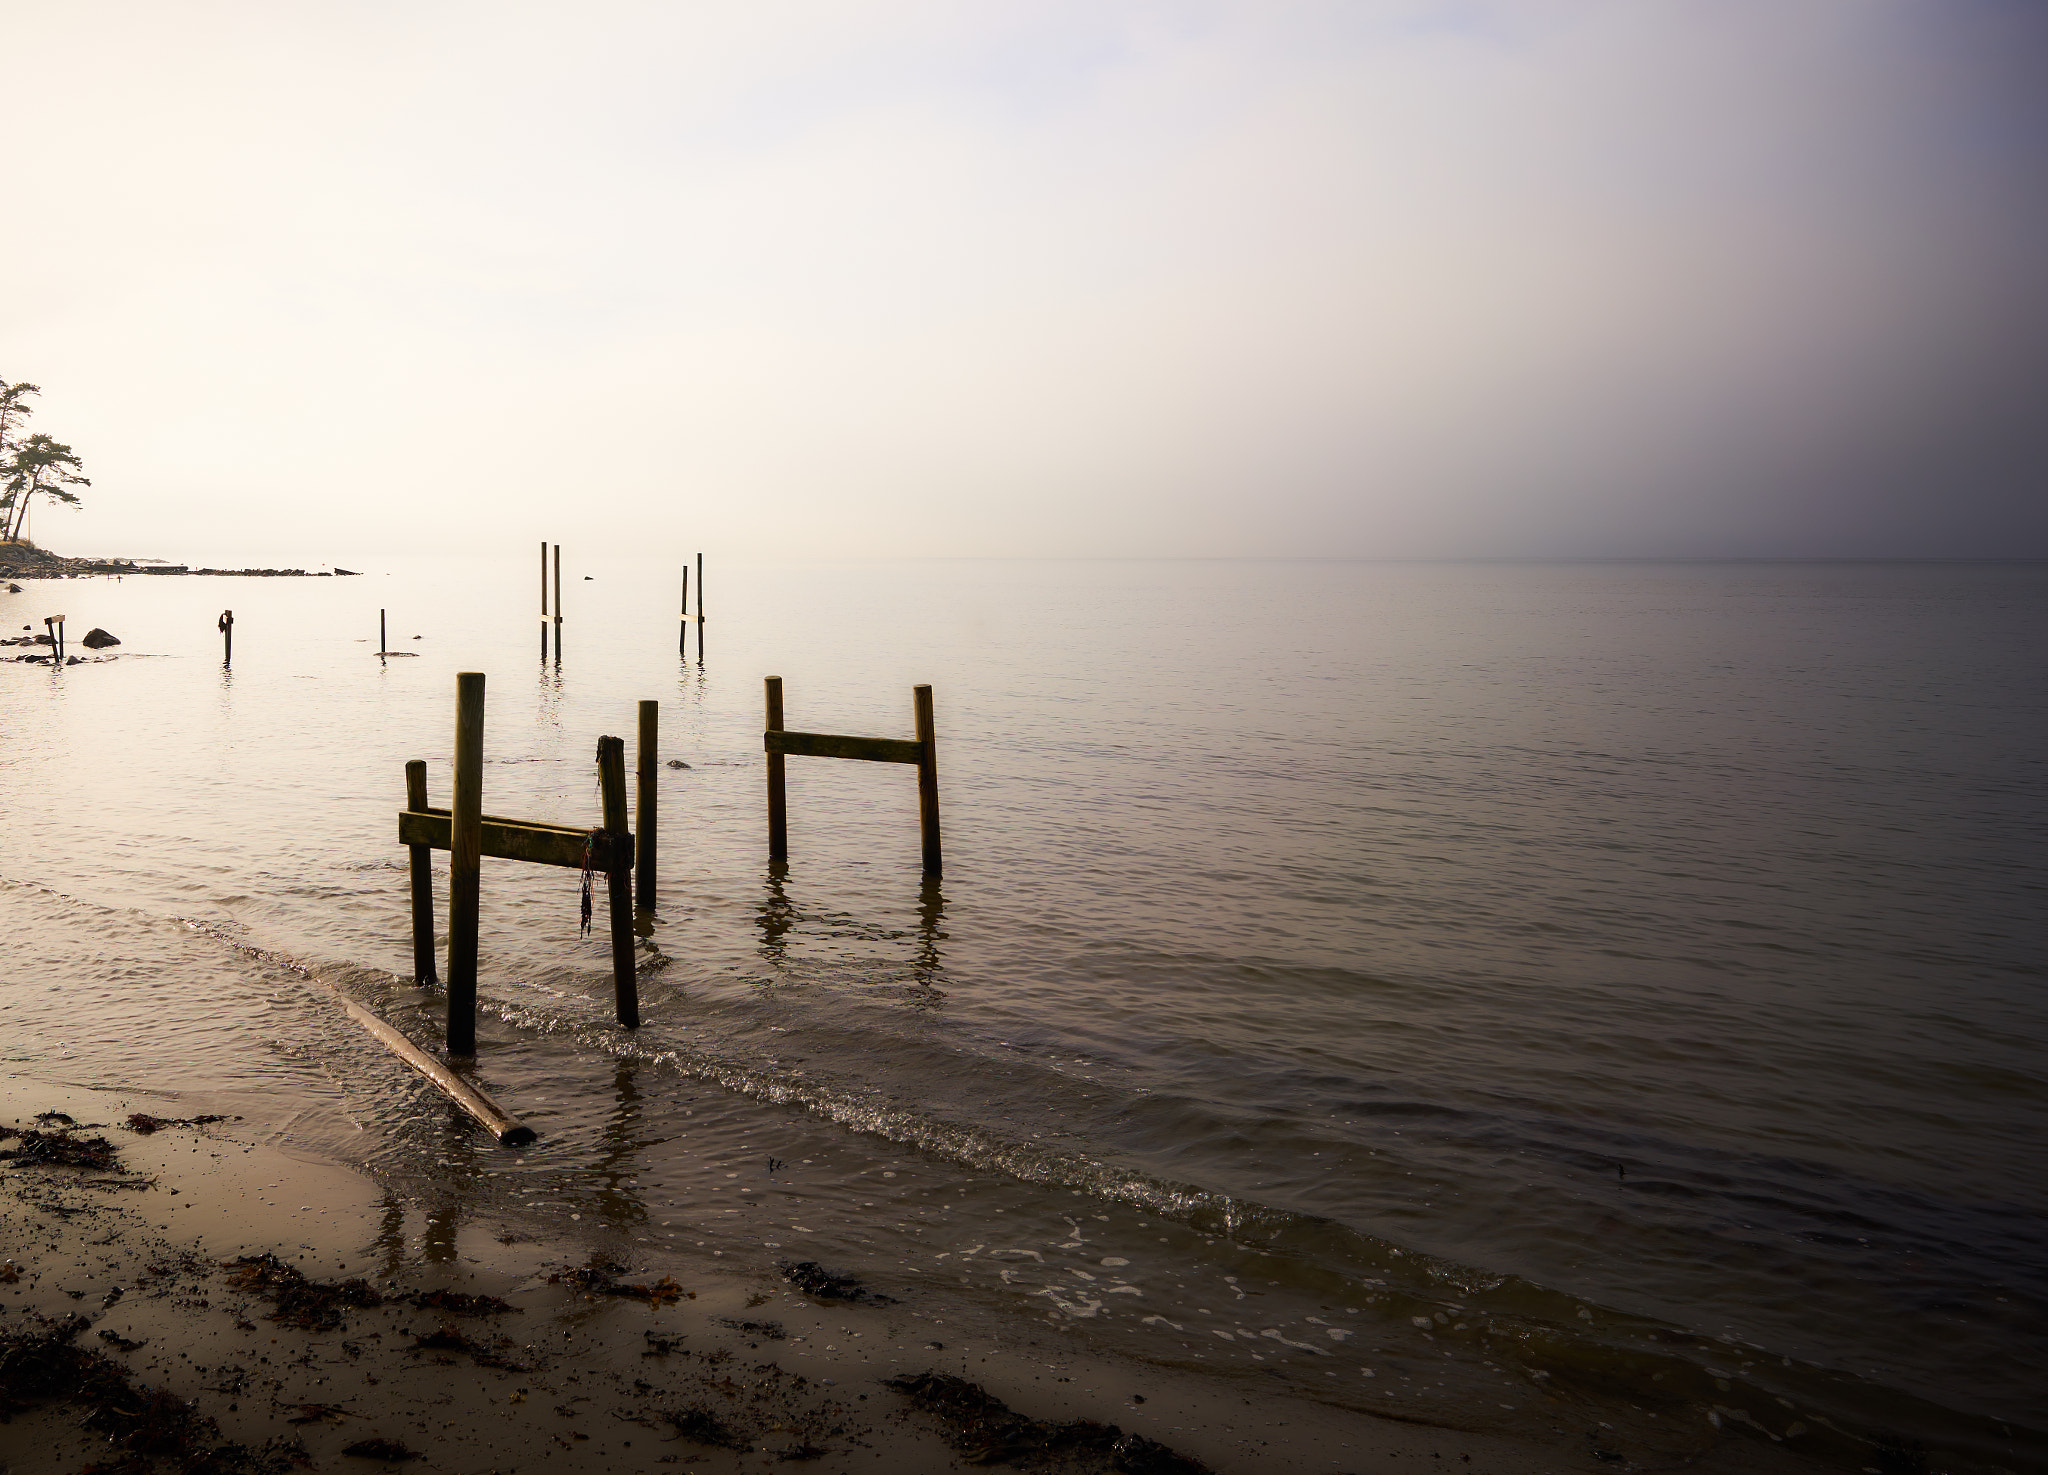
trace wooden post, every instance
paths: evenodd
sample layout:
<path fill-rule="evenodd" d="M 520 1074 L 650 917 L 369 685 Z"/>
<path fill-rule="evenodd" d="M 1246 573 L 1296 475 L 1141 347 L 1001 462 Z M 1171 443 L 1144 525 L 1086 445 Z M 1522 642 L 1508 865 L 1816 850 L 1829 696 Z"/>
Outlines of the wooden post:
<path fill-rule="evenodd" d="M 636 907 L 650 912 L 656 906 L 656 840 L 658 824 L 657 776 L 659 702 L 643 699 L 638 704 L 635 829 Z"/>
<path fill-rule="evenodd" d="M 431 861 L 431 847 L 423 844 L 408 845 L 410 871 L 415 982 L 424 985 L 437 983 L 438 975 L 435 961 Z M 428 804 L 425 761 L 413 760 L 405 765 L 407 810 L 424 813 Z"/>
<path fill-rule="evenodd" d="M 45 617 L 46 632 L 51 643 L 53 654 L 53 665 L 63 664 L 64 627 L 65 617 L 61 616 Z"/>
<path fill-rule="evenodd" d="M 785 787 L 784 755 L 771 751 L 767 756 L 767 795 L 770 860 L 787 860 L 786 792 Z M 778 676 L 765 677 L 766 730 L 781 731 L 784 725 L 782 679 Z M 700 657 L 702 649 L 702 634 L 700 625 Z"/>
<path fill-rule="evenodd" d="M 380 656 L 387 654 L 386 611 L 380 607 Z"/>
<path fill-rule="evenodd" d="M 920 829 L 925 875 L 936 876 L 942 875 L 942 863 L 936 763 L 935 726 L 931 685 L 924 684 L 913 687 L 916 735 L 921 754 L 917 763 Z"/>
<path fill-rule="evenodd" d="M 697 570 L 697 626 L 699 635 L 698 658 L 701 664 L 704 658 L 705 621 L 703 556 L 700 551 L 696 556 Z"/>
<path fill-rule="evenodd" d="M 558 661 L 561 657 L 563 611 L 562 607 L 561 548 L 558 544 L 553 547 L 554 597 L 555 656 Z"/>
<path fill-rule="evenodd" d="M 607 878 L 617 1017 L 620 1025 L 634 1029 L 639 1025 L 633 930 L 630 901 L 631 881 L 627 866 L 615 864 L 608 869 Z M 598 740 L 597 754 L 604 829 L 620 836 L 629 835 L 623 739 L 606 735 Z"/>
<path fill-rule="evenodd" d="M 232 653 L 232 630 L 234 623 L 233 610 L 224 610 L 217 623 L 217 627 L 224 637 L 224 666 L 231 665 Z"/>
<path fill-rule="evenodd" d="M 681 617 L 679 624 L 679 657 L 687 659 L 687 634 L 689 626 L 689 570 L 687 564 L 682 576 Z"/>
<path fill-rule="evenodd" d="M 543 539 L 540 544 L 540 612 L 541 628 L 540 653 L 543 660 L 548 656 L 548 543 Z"/>
<path fill-rule="evenodd" d="M 447 1051 L 452 1056 L 474 1056 L 475 1045 L 482 822 L 481 801 L 485 674 L 467 671 L 457 675 L 457 710 L 451 806 Z"/>

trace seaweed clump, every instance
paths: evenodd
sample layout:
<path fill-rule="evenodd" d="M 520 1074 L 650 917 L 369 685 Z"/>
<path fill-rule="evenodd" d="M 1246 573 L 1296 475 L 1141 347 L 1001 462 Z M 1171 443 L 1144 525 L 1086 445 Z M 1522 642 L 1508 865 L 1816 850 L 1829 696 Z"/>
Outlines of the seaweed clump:
<path fill-rule="evenodd" d="M 565 1267 L 549 1275 L 548 1283 L 568 1285 L 592 1295 L 605 1295 L 641 1300 L 657 1307 L 687 1298 L 694 1299 L 695 1293 L 684 1288 L 668 1275 L 653 1283 L 628 1283 L 617 1278 L 628 1272 L 628 1267 L 597 1252 L 582 1266 Z"/>
<path fill-rule="evenodd" d="M 927 1372 L 882 1380 L 884 1386 L 904 1395 L 917 1408 L 936 1417 L 944 1427 L 946 1441 L 975 1464 L 1041 1465 L 1059 1463 L 1076 1456 L 1109 1457 L 1110 1468 L 1125 1475 L 1211 1475 L 1206 1466 L 1156 1441 L 1093 1421 L 1057 1422 L 1033 1419 L 1019 1414 L 975 1383 L 947 1374 Z"/>
<path fill-rule="evenodd" d="M 45 1403 L 68 1403 L 85 1408 L 84 1427 L 105 1433 L 116 1458 L 94 1467 L 108 1475 L 145 1475 L 164 1460 L 181 1475 L 283 1475 L 302 1453 L 295 1441 L 274 1441 L 258 1450 L 222 1439 L 218 1424 L 166 1389 L 136 1385 L 123 1367 L 98 1352 L 74 1345 L 88 1321 L 73 1315 L 60 1321 L 44 1321 L 41 1331 L 0 1334 L 0 1423 L 15 1414 Z"/>
<path fill-rule="evenodd" d="M 191 1118 L 163 1118 L 141 1113 L 131 1113 L 126 1120 L 127 1129 L 139 1135 L 149 1135 L 169 1127 L 180 1126 L 190 1127 L 210 1124 L 228 1120 L 224 1115 L 202 1115 Z"/>
<path fill-rule="evenodd" d="M 0 1140 L 18 1139 L 21 1146 L 0 1152 L 0 1158 L 40 1166 L 58 1166 L 105 1170 L 119 1167 L 115 1147 L 104 1137 L 80 1137 L 68 1128 L 46 1131 L 0 1127 Z"/>
<path fill-rule="evenodd" d="M 821 1300 L 853 1302 L 867 1304 L 895 1304 L 895 1298 L 872 1291 L 856 1278 L 829 1272 L 818 1261 L 778 1261 L 778 1268 L 788 1282 L 805 1294 Z"/>
<path fill-rule="evenodd" d="M 730 1449 L 747 1453 L 751 1447 L 743 1437 L 709 1410 L 697 1407 L 691 1407 L 663 1413 L 662 1418 L 674 1427 L 681 1438 L 709 1447 Z"/>
<path fill-rule="evenodd" d="M 332 1284 L 309 1280 L 295 1267 L 268 1252 L 227 1262 L 231 1287 L 252 1292 L 276 1305 L 269 1320 L 310 1330 L 332 1330 L 342 1325 L 342 1308 L 373 1308 L 383 1304 L 383 1298 L 360 1277 Z"/>
<path fill-rule="evenodd" d="M 463 1293 L 447 1288 L 414 1293 L 403 1300 L 417 1308 L 455 1316 L 487 1316 L 517 1312 L 522 1309 L 502 1299 L 486 1295 Z"/>

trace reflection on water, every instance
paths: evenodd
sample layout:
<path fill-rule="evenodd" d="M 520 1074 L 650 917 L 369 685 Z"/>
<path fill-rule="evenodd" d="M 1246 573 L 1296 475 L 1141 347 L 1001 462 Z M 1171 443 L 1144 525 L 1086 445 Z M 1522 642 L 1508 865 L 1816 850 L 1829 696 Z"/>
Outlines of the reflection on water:
<path fill-rule="evenodd" d="M 612 1236 L 638 1257 L 707 1246 L 759 1266 L 802 1248 L 989 1317 L 1049 1317 L 1102 1344 L 1204 1367 L 1295 1378 L 1372 1407 L 1528 1406 L 1567 1379 L 1700 1428 L 1716 1400 L 1785 1437 L 1791 1425 L 1904 1426 L 1951 1449 L 2031 1410 L 2048 1304 L 2048 1195 L 2013 1169 L 2048 1132 L 2036 917 L 2046 835 L 2035 748 L 2048 703 L 2024 674 L 2048 631 L 2048 574 L 2027 568 L 1131 566 L 734 570 L 720 668 L 673 658 L 667 575 L 620 566 L 579 588 L 579 657 L 496 687 L 486 717 L 487 809 L 589 823 L 591 742 L 662 696 L 663 872 L 656 910 L 639 915 L 646 1027 L 613 1027 L 604 938 L 581 939 L 560 875 L 487 862 L 481 1071 L 544 1139 L 515 1163 L 322 1015 L 330 982 L 431 1040 L 437 1001 L 407 986 L 405 878 L 392 827 L 403 760 L 425 754 L 445 794 L 455 670 L 515 671 L 530 659 L 530 582 L 479 564 L 361 594 L 340 581 L 256 581 L 236 598 L 255 640 L 215 679 L 212 609 L 187 580 L 67 585 L 67 597 L 125 640 L 123 660 L 42 678 L 0 667 L 0 776 L 10 800 L 0 873 L 51 888 L 0 893 L 29 968 L 6 987 L 9 1052 L 114 1079 L 153 1049 L 195 1090 L 289 1117 L 295 1138 L 368 1163 L 448 1256 L 458 1227 L 524 1223 Z M 791 765 L 792 808 L 807 817 L 802 869 L 763 864 L 758 697 L 760 674 L 779 670 L 851 730 L 893 730 L 913 670 L 944 693 L 949 867 L 944 887 L 916 871 L 913 795 L 827 765 Z M 419 660 L 363 663 L 357 602 L 404 598 L 423 612 Z M 67 1020 L 25 978 L 105 1000 L 106 1019 Z M 1218 585 L 1246 618 L 1197 643 Z M 223 942 L 284 958 L 223 965 Z"/>

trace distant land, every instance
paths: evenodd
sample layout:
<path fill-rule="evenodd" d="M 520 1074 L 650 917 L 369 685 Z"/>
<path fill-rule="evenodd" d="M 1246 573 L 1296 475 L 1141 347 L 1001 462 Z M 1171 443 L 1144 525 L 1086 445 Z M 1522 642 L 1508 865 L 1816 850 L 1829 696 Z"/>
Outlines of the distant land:
<path fill-rule="evenodd" d="M 355 576 L 361 572 L 339 568 L 328 571 L 309 571 L 302 568 L 252 568 L 228 569 L 170 564 L 162 561 L 125 558 L 69 558 L 43 550 L 28 542 L 0 542 L 0 578 L 52 579 L 99 575 L 310 577 Z"/>

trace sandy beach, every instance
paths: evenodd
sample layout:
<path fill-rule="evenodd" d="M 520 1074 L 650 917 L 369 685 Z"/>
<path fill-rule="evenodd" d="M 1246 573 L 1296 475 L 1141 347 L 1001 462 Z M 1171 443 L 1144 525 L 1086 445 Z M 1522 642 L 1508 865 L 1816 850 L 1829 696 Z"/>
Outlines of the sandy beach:
<path fill-rule="evenodd" d="M 240 1472 L 384 1468 L 460 1472 L 765 1469 L 946 1471 L 984 1465 L 1169 1475 L 1195 1471 L 1614 1470 L 1595 1430 L 1533 1429 L 1527 1441 L 1364 1416 L 1291 1397 L 1220 1400 L 1215 1384 L 1156 1368 L 1077 1358 L 1051 1340 L 958 1345 L 935 1316 L 847 1281 L 728 1272 L 712 1257 L 658 1264 L 505 1234 L 439 1241 L 391 1212 L 369 1179 L 238 1135 L 235 1121 L 177 1124 L 171 1098 L 16 1077 L 0 1088 L 5 1180 L 0 1445 L 8 1475 L 157 1470 Z M 1705 1471 L 1791 1469 L 1802 1463 L 1748 1441 L 1718 1440 L 1667 1462 Z M 82 1144 L 96 1161 L 78 1167 L 46 1160 Z"/>

